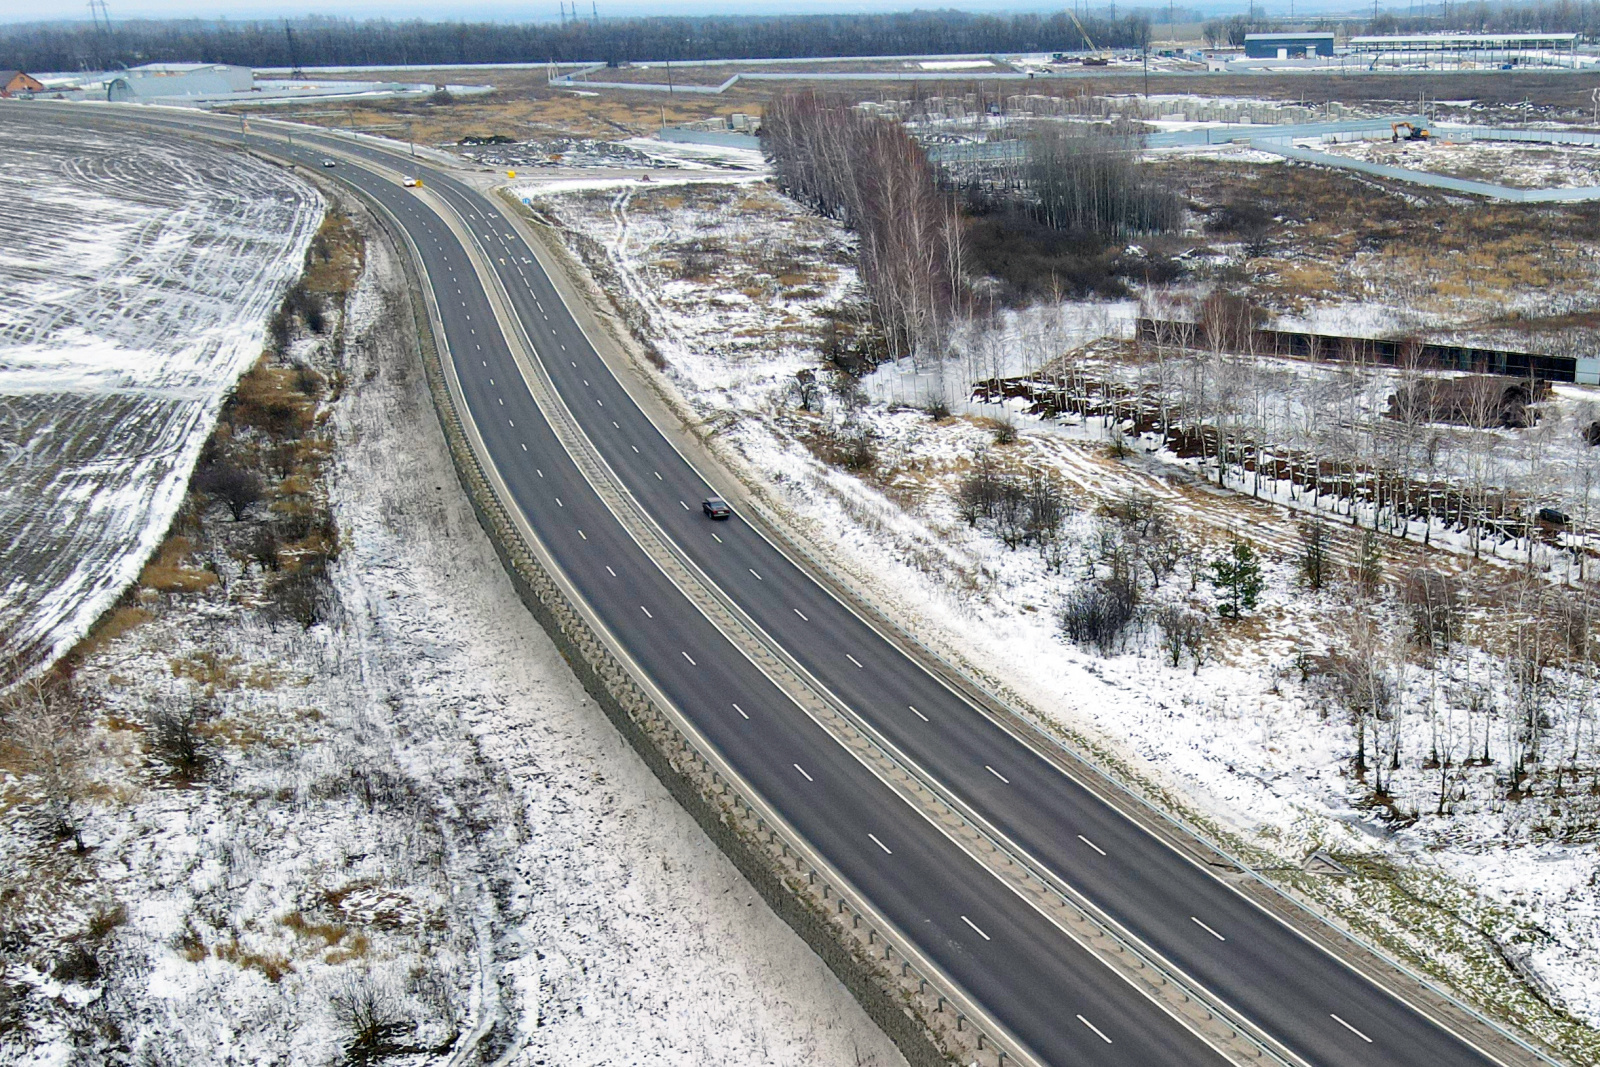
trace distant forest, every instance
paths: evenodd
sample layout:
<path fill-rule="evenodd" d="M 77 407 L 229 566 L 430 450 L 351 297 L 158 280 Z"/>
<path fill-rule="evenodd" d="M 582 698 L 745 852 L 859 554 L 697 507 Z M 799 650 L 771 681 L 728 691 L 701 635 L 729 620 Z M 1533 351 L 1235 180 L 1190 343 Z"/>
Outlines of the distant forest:
<path fill-rule="evenodd" d="M 296 57 L 301 66 L 491 63 L 593 60 L 611 62 L 754 58 L 791 58 L 1079 50 L 1088 47 L 1067 14 L 991 16 L 952 11 L 813 16 L 608 19 L 526 24 L 360 21 L 313 18 L 293 21 Z M 0 66 L 35 71 L 105 69 L 148 62 L 201 61 L 267 67 L 292 65 L 283 22 L 121 21 L 108 29 L 79 23 L 41 23 L 0 26 Z M 1117 18 L 1114 4 L 1101 16 L 1082 19 L 1096 47 L 1138 48 L 1149 39 L 1151 15 L 1137 10 Z M 1180 8 L 1170 15 L 1181 21 L 1198 16 Z M 1157 17 L 1165 22 L 1169 10 L 1163 7 Z"/>

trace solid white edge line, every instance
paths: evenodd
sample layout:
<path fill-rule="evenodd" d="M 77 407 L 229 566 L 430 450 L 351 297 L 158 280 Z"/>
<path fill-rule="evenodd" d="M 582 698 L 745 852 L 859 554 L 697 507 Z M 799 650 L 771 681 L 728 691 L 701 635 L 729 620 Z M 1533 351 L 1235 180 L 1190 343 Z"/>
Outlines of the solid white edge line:
<path fill-rule="evenodd" d="M 993 939 L 979 927 L 969 918 L 964 914 L 960 916 L 961 920 L 981 936 L 986 941 L 990 941 Z"/>
<path fill-rule="evenodd" d="M 1106 1034 L 1093 1024 L 1088 1021 L 1083 1015 L 1077 1013 L 1076 1017 L 1081 1022 L 1107 1044 L 1113 1044 L 1112 1040 Z"/>

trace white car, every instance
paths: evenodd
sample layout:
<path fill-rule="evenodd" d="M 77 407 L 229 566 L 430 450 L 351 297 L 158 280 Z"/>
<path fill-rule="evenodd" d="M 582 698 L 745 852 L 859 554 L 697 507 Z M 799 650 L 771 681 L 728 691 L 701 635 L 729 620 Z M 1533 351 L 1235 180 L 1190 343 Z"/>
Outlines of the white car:
<path fill-rule="evenodd" d="M 336 160 L 326 158 L 322 160 L 322 166 L 326 168 L 332 168 L 337 166 Z"/>
<path fill-rule="evenodd" d="M 417 187 L 421 184 L 417 178 L 410 176 L 403 176 L 402 181 L 403 186 L 408 188 Z"/>

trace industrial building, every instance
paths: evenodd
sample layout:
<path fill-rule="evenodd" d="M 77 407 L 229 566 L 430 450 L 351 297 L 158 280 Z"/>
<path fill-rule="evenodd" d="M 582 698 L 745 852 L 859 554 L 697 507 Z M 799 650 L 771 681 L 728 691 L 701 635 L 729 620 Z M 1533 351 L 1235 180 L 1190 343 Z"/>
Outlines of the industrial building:
<path fill-rule="evenodd" d="M 1522 34 L 1463 34 L 1355 36 L 1348 41 L 1351 56 L 1366 58 L 1374 65 L 1487 66 L 1525 65 L 1576 66 L 1577 33 L 1526 33 Z"/>
<path fill-rule="evenodd" d="M 1330 32 L 1300 32 L 1296 33 L 1248 33 L 1245 38 L 1245 58 L 1250 59 L 1300 59 L 1321 56 L 1331 58 L 1334 54 L 1334 34 Z"/>
<path fill-rule="evenodd" d="M 252 68 L 223 64 L 187 63 L 153 63 L 128 69 L 108 79 L 106 83 L 107 99 L 112 102 L 145 101 L 173 98 L 225 97 L 231 94 L 251 91 L 255 87 Z"/>

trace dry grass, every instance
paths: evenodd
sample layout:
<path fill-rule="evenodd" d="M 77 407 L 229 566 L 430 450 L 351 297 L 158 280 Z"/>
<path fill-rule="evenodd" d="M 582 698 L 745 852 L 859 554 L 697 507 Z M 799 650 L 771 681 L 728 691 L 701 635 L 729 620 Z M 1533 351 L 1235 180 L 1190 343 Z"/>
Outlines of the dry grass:
<path fill-rule="evenodd" d="M 350 930 L 344 924 L 318 921 L 306 917 L 303 912 L 295 911 L 280 920 L 280 924 L 302 938 L 320 940 L 323 948 L 331 948 L 338 945 L 345 939 Z"/>
<path fill-rule="evenodd" d="M 364 260 L 364 243 L 352 220 L 341 212 L 330 210 L 308 248 L 302 283 L 309 292 L 343 298 L 352 290 L 360 274 Z"/>
<path fill-rule="evenodd" d="M 379 127 L 374 131 L 403 141 L 407 136 L 406 123 L 419 144 L 455 144 L 461 137 L 499 134 L 525 140 L 567 135 L 612 139 L 649 134 L 663 122 L 677 124 L 739 113 L 758 114 L 772 90 L 740 85 L 717 97 L 694 94 L 665 94 L 645 91 L 603 90 L 599 97 L 581 96 L 567 89 L 548 87 L 543 71 L 485 67 L 480 71 L 407 72 L 405 80 L 490 84 L 497 90 L 485 96 L 459 97 L 446 102 L 430 100 L 393 100 L 308 106 L 283 117 L 339 128 Z M 332 76 L 369 80 L 369 73 Z"/>
<path fill-rule="evenodd" d="M 295 971 L 294 965 L 287 957 L 274 953 L 259 953 L 242 948 L 237 940 L 220 943 L 212 948 L 211 954 L 217 958 L 232 963 L 241 968 L 257 970 L 271 982 L 275 984 L 281 981 L 283 977 Z"/>
<path fill-rule="evenodd" d="M 1567 311 L 1574 301 L 1590 302 L 1595 265 L 1592 249 L 1600 236 L 1600 207 L 1588 204 L 1539 206 L 1475 203 L 1468 206 L 1411 186 L 1388 186 L 1341 172 L 1296 165 L 1167 159 L 1155 165 L 1165 179 L 1184 189 L 1202 212 L 1230 205 L 1256 207 L 1275 219 L 1258 254 L 1242 266 L 1258 302 L 1295 310 L 1310 302 L 1377 298 L 1437 310 L 1452 308 L 1470 315 L 1496 314 L 1496 305 L 1509 300 L 1539 300 Z"/>
<path fill-rule="evenodd" d="M 138 581 L 140 588 L 159 593 L 193 593 L 208 589 L 217 583 L 217 576 L 214 572 L 187 565 L 194 548 L 192 541 L 183 535 L 168 538 L 154 557 L 144 567 Z M 128 610 L 138 612 L 142 609 L 133 608 Z M 138 620 L 132 620 L 135 626 Z"/>
<path fill-rule="evenodd" d="M 105 614 L 82 640 L 76 645 L 70 655 L 76 660 L 87 658 L 102 648 L 153 618 L 152 612 L 135 605 L 122 605 Z M 113 676 L 113 685 L 118 680 Z"/>

